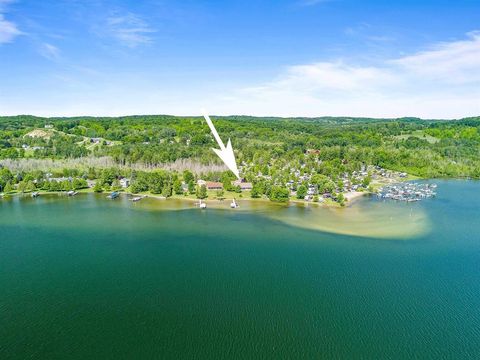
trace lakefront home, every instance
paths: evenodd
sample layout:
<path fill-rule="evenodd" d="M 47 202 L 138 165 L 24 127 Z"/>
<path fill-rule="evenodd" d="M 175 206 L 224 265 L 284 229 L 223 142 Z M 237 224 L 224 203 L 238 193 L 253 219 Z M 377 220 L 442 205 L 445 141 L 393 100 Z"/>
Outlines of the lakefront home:
<path fill-rule="evenodd" d="M 208 190 L 223 190 L 223 184 L 220 182 L 206 182 L 206 186 Z"/>
<path fill-rule="evenodd" d="M 126 178 L 121 178 L 119 181 L 120 184 L 122 188 L 128 188 L 130 185 L 130 179 Z"/>
<path fill-rule="evenodd" d="M 237 186 L 239 186 L 241 190 L 251 190 L 253 187 L 252 183 L 246 182 L 244 182 L 240 180 L 237 180 L 232 182 L 232 185 L 236 187 Z"/>

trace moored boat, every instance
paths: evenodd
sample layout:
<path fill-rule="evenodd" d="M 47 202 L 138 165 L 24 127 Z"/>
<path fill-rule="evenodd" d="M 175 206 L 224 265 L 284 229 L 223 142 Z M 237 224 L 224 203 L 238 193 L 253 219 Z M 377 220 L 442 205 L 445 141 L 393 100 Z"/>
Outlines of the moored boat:
<path fill-rule="evenodd" d="M 113 192 L 107 196 L 107 198 L 112 199 L 117 199 L 115 198 L 119 197 L 119 193 L 115 191 Z"/>

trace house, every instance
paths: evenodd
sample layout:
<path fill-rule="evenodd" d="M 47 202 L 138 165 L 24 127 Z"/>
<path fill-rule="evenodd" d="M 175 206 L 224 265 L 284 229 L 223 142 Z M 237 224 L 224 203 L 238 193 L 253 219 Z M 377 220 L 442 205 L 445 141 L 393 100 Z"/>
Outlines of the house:
<path fill-rule="evenodd" d="M 232 185 L 236 187 L 237 186 L 239 186 L 241 190 L 251 190 L 253 187 L 252 183 L 245 182 L 238 180 L 232 182 Z"/>
<path fill-rule="evenodd" d="M 208 190 L 223 190 L 223 184 L 219 182 L 212 182 L 208 181 L 210 182 L 206 182 L 206 186 Z"/>
<path fill-rule="evenodd" d="M 204 180 L 200 179 L 197 181 L 197 185 L 199 186 L 206 185 L 207 182 Z"/>
<path fill-rule="evenodd" d="M 54 125 L 53 127 L 53 124 L 47 124 L 43 127 L 46 129 L 53 129 Z"/>
<path fill-rule="evenodd" d="M 119 180 L 120 184 L 122 188 L 128 188 L 130 185 L 130 179 L 126 178 L 123 178 Z"/>

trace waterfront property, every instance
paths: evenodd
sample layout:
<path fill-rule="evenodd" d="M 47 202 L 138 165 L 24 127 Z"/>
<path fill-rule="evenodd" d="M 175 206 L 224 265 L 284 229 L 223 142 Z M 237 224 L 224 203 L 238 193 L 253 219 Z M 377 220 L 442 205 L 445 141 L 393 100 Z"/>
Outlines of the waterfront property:
<path fill-rule="evenodd" d="M 223 190 L 223 184 L 220 182 L 215 182 L 209 181 L 205 183 L 208 190 Z"/>
<path fill-rule="evenodd" d="M 253 188 L 253 184 L 252 183 L 241 180 L 234 180 L 236 181 L 232 181 L 232 185 L 236 187 L 239 186 L 242 191 L 246 190 L 250 190 Z"/>

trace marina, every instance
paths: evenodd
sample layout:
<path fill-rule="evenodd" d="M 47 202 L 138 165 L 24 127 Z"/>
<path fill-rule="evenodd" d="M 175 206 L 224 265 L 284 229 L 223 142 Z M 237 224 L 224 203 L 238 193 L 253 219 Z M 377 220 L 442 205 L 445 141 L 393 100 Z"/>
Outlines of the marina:
<path fill-rule="evenodd" d="M 420 201 L 425 199 L 432 198 L 436 196 L 436 190 L 437 186 L 436 184 L 422 183 L 402 183 L 398 184 L 390 185 L 381 188 L 377 196 L 382 199 L 389 199 L 398 201 L 413 202 Z"/>

